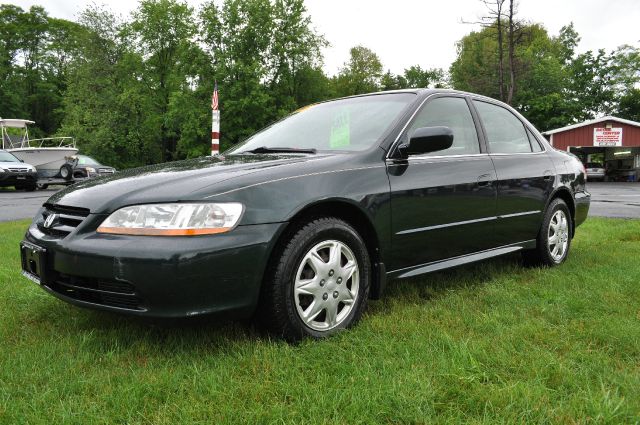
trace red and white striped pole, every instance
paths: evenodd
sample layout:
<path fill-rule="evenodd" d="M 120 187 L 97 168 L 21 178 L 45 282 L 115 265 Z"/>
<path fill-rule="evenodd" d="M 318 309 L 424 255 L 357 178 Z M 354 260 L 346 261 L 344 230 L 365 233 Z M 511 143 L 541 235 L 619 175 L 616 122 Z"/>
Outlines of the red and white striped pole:
<path fill-rule="evenodd" d="M 217 82 L 216 80 L 212 99 L 212 129 L 211 138 L 212 136 L 211 145 L 211 156 L 219 154 L 220 125 L 220 115 L 218 97 L 218 89 Z"/>
<path fill-rule="evenodd" d="M 220 110 L 212 110 L 212 129 L 211 138 L 212 136 L 211 143 L 211 156 L 219 154 L 219 149 L 220 127 Z"/>

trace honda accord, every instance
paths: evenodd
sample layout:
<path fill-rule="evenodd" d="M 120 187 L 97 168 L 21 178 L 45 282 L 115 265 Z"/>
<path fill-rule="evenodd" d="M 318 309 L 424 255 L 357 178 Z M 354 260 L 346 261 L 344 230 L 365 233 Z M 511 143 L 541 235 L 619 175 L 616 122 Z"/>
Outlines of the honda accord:
<path fill-rule="evenodd" d="M 380 298 L 388 280 L 409 277 L 519 251 L 528 265 L 555 266 L 566 260 L 576 228 L 586 219 L 591 195 L 585 190 L 585 169 L 575 156 L 553 149 L 537 130 L 511 107 L 489 98 L 457 91 L 420 89 L 370 94 L 319 103 L 296 111 L 218 156 L 154 165 L 78 183 L 53 195 L 40 209 L 21 243 L 22 273 L 58 298 L 80 306 L 152 317 L 182 317 L 216 313 L 238 316 L 252 316 L 276 334 L 290 340 L 325 337 L 357 323 L 370 299 Z"/>

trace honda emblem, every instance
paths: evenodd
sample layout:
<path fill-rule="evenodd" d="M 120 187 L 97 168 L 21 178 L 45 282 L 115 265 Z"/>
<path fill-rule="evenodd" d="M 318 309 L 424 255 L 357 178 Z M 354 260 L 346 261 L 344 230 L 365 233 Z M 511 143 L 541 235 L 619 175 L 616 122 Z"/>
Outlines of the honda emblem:
<path fill-rule="evenodd" d="M 46 228 L 50 228 L 53 224 L 57 218 L 57 214 L 49 214 L 51 215 L 47 216 L 44 222 L 44 227 Z"/>

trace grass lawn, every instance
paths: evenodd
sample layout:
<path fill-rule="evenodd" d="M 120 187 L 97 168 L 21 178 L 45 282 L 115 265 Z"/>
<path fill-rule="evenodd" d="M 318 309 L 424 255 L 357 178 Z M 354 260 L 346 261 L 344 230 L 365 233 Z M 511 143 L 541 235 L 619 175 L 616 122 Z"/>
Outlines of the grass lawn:
<path fill-rule="evenodd" d="M 76 308 L 52 297 L 19 274 L 18 243 L 28 222 L 0 223 L 0 423 L 137 423 L 160 424 L 203 423 L 404 423 L 635 423 L 640 422 L 640 221 L 591 219 L 579 229 L 567 264 L 554 269 L 522 269 L 517 255 L 429 275 L 418 280 L 391 282 L 384 300 L 373 302 L 359 326 L 325 342 L 306 341 L 296 347 L 261 336 L 245 325 L 204 320 L 158 323 Z"/>

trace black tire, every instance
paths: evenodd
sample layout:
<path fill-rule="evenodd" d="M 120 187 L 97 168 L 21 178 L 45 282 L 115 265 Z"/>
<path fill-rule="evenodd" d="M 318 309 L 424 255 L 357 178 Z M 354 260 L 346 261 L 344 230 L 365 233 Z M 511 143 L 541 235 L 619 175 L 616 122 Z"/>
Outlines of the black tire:
<path fill-rule="evenodd" d="M 330 217 L 314 219 L 295 228 L 284 236 L 283 241 L 276 249 L 272 258 L 272 264 L 268 266 L 263 285 L 260 304 L 256 317 L 259 325 L 266 327 L 268 331 L 291 342 L 296 342 L 306 337 L 323 338 L 334 334 L 357 323 L 366 307 L 369 294 L 371 275 L 371 263 L 364 241 L 354 228 L 343 220 Z M 306 308 L 311 309 L 313 304 L 332 303 L 335 318 L 343 317 L 334 327 L 321 330 L 311 328 L 321 324 L 312 320 L 310 325 L 304 322 L 299 311 L 305 309 L 301 294 L 295 295 L 296 280 L 299 273 L 306 273 L 306 259 L 310 251 L 326 243 L 341 246 L 339 264 L 345 259 L 344 251 L 356 262 L 358 273 L 357 284 L 354 288 L 354 278 L 345 278 L 341 285 L 339 276 L 344 270 L 326 272 L 336 277 L 328 278 L 321 289 L 316 285 L 314 291 L 321 291 L 316 295 L 307 295 L 313 299 Z M 350 292 L 355 288 L 356 294 L 348 309 L 343 312 L 347 305 L 339 306 L 338 290 L 343 291 L 348 287 Z M 330 323 L 329 309 L 321 310 L 317 317 L 326 316 L 325 322 Z M 323 277 L 310 268 L 313 280 Z M 328 257 L 326 265 L 330 268 L 331 259 Z M 321 299 L 319 294 L 326 290 Z M 332 248 L 326 248 L 330 253 Z M 347 250 L 343 251 L 345 245 Z"/>
<path fill-rule="evenodd" d="M 25 186 L 25 190 L 28 192 L 30 192 L 35 191 L 37 187 L 35 183 L 33 183 Z"/>
<path fill-rule="evenodd" d="M 25 187 L 22 185 L 15 185 L 14 187 L 16 191 L 23 190 Z"/>
<path fill-rule="evenodd" d="M 64 163 L 60 168 L 59 173 L 62 178 L 66 180 L 71 180 L 73 177 L 73 169 L 71 165 L 67 163 Z"/>
<path fill-rule="evenodd" d="M 544 218 L 536 240 L 536 249 L 522 251 L 523 260 L 525 265 L 535 267 L 539 266 L 548 267 L 553 267 L 563 263 L 568 256 L 570 250 L 572 235 L 572 217 L 569 209 L 565 202 L 560 198 L 556 198 L 551 201 L 545 212 Z M 552 246 L 549 242 L 553 232 L 550 228 L 556 214 L 562 214 L 566 219 L 566 235 L 561 235 L 559 241 L 566 241 L 566 246 L 561 255 L 555 255 Z"/>
<path fill-rule="evenodd" d="M 47 184 L 37 184 L 37 189 L 41 190 L 45 190 L 47 189 L 49 185 Z"/>

